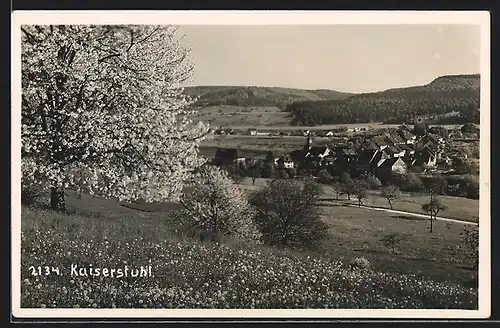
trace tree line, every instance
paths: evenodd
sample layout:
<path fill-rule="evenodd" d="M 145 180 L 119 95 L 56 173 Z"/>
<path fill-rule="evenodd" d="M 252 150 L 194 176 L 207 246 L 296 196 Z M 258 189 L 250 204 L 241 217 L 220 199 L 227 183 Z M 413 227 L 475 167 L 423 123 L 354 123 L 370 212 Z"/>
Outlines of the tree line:
<path fill-rule="evenodd" d="M 473 89 L 463 89 L 461 90 L 404 92 L 405 91 L 386 93 L 364 94 L 353 96 L 347 99 L 338 100 L 301 101 L 287 105 L 285 111 L 292 113 L 292 125 L 310 125 L 361 123 L 375 122 L 396 123 L 412 123 L 415 115 L 427 117 L 455 112 L 460 114 L 439 119 L 449 124 L 460 124 L 468 122 L 479 123 L 479 90 Z"/>

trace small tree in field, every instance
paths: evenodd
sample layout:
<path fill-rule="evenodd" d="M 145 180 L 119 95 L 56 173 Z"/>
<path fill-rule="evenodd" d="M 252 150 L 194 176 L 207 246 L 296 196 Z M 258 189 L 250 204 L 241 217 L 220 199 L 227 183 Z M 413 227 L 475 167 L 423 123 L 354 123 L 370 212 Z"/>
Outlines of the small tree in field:
<path fill-rule="evenodd" d="M 436 197 L 433 193 L 431 193 L 431 197 L 429 202 L 425 204 L 422 205 L 422 209 L 430 214 L 430 233 L 434 232 L 433 231 L 433 220 L 437 218 L 438 213 L 439 213 L 447 209 L 447 207 L 441 203 L 440 199 Z"/>
<path fill-rule="evenodd" d="M 340 182 L 334 182 L 332 185 L 336 198 L 336 200 L 339 200 L 339 197 L 344 194 L 344 189 L 345 189 L 342 183 Z"/>
<path fill-rule="evenodd" d="M 249 202 L 254 205 L 257 210 L 256 218 L 259 229 L 263 236 L 263 241 L 267 244 L 284 248 L 314 249 L 318 247 L 323 239 L 328 235 L 328 225 L 321 220 L 320 214 L 316 205 L 322 192 L 321 188 L 317 183 L 307 180 L 303 182 L 291 180 L 277 180 L 275 183 L 271 184 L 252 194 Z"/>
<path fill-rule="evenodd" d="M 358 201 L 359 208 L 362 204 L 363 199 L 367 198 L 369 185 L 368 184 L 365 180 L 356 180 L 354 183 L 353 189 L 354 193 L 355 196 Z"/>
<path fill-rule="evenodd" d="M 393 208 L 393 204 L 392 202 L 399 199 L 401 197 L 401 193 L 398 187 L 393 185 L 391 185 L 384 187 L 382 190 L 382 196 L 387 199 L 389 205 L 392 210 Z"/>
<path fill-rule="evenodd" d="M 184 95 L 181 84 L 191 77 L 193 66 L 189 60 L 189 51 L 181 46 L 175 29 L 169 26 L 121 25 L 100 26 L 66 25 L 26 25 L 22 28 L 21 71 L 22 93 L 21 106 L 22 170 L 23 180 L 51 188 L 51 209 L 65 211 L 65 188 L 71 188 L 91 194 L 127 200 L 142 199 L 146 201 L 176 200 L 180 196 L 184 181 L 205 161 L 198 155 L 198 144 L 208 134 L 208 128 L 202 124 L 194 125 L 186 109 L 193 101 Z"/>
<path fill-rule="evenodd" d="M 192 183 L 187 187 L 187 191 L 180 201 L 182 208 L 174 214 L 184 228 L 188 233 L 198 230 L 207 231 L 216 235 L 232 236 L 246 240 L 259 241 L 260 235 L 253 221 L 255 212 L 248 202 L 244 193 L 234 183 L 225 171 L 213 166 L 207 166 L 200 170 L 192 179 Z"/>
<path fill-rule="evenodd" d="M 252 180 L 252 185 L 256 185 L 255 184 L 256 179 L 261 177 L 262 175 L 262 171 L 260 165 L 257 163 L 248 168 L 248 174 Z"/>

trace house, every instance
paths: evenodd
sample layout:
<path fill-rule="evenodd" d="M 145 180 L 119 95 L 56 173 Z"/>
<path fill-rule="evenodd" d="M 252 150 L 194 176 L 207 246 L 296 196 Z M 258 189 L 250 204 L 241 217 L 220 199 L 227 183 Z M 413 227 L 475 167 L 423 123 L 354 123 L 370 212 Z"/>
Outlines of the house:
<path fill-rule="evenodd" d="M 295 167 L 295 163 L 289 155 L 283 155 L 277 159 L 277 164 L 280 169 L 292 169 Z"/>
<path fill-rule="evenodd" d="M 403 157 L 405 154 L 405 150 L 404 150 L 398 145 L 388 145 L 385 149 L 386 152 L 391 158 L 396 157 Z"/>
<path fill-rule="evenodd" d="M 310 147 L 308 153 L 304 156 L 307 157 L 313 157 L 321 160 L 322 159 L 330 154 L 330 150 L 328 146 L 316 146 L 314 147 Z"/>
<path fill-rule="evenodd" d="M 257 132 L 255 128 L 251 128 L 249 129 L 248 130 L 248 134 L 254 136 L 258 133 Z"/>
<path fill-rule="evenodd" d="M 325 136 L 328 137 L 332 137 L 334 134 L 335 133 L 331 131 L 327 131 L 329 132 L 326 132 Z"/>
<path fill-rule="evenodd" d="M 425 165 L 428 167 L 435 167 L 437 163 L 438 157 L 438 151 L 436 146 L 431 143 L 427 143 L 420 147 L 419 147 L 415 154 L 415 160 L 412 165 L 420 166 Z"/>
<path fill-rule="evenodd" d="M 270 136 L 270 132 L 256 132 L 256 135 L 259 136 Z"/>
<path fill-rule="evenodd" d="M 214 157 L 214 161 L 215 165 L 219 166 L 226 165 L 230 164 L 234 162 L 239 158 L 238 155 L 238 151 L 237 149 L 229 148 L 218 148 L 216 152 Z"/>
<path fill-rule="evenodd" d="M 403 144 L 407 142 L 395 131 L 391 131 L 386 134 L 386 138 L 385 139 L 388 144 L 397 145 Z"/>
<path fill-rule="evenodd" d="M 241 164 L 245 164 L 247 162 L 247 158 L 243 157 L 239 157 L 235 159 L 234 162 L 234 163 Z"/>
<path fill-rule="evenodd" d="M 399 158 L 392 158 L 384 160 L 381 164 L 376 170 L 376 176 L 382 181 L 386 181 L 390 179 L 394 173 L 403 173 L 407 172 L 408 167 L 406 163 L 402 159 L 398 157 Z"/>
<path fill-rule="evenodd" d="M 350 162 L 357 160 L 358 156 L 358 154 L 354 148 L 348 148 L 350 147 L 345 148 L 343 147 L 338 150 L 339 153 L 339 157 L 342 157 L 345 161 Z"/>
<path fill-rule="evenodd" d="M 377 148 L 377 149 L 381 151 L 385 149 L 388 145 L 387 144 L 386 138 L 383 136 L 376 136 L 378 137 L 374 137 L 372 140 L 374 144 Z"/>

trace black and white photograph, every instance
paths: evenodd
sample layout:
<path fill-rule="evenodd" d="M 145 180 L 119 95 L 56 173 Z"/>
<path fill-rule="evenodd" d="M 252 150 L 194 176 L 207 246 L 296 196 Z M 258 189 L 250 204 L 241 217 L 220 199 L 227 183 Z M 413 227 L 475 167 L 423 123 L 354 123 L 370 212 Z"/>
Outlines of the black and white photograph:
<path fill-rule="evenodd" d="M 384 316 L 480 318 L 490 316 L 489 235 L 489 159 L 489 16 L 487 12 L 344 13 L 340 12 L 230 12 L 138 13 L 124 12 L 98 14 L 79 12 L 15 13 L 13 17 L 12 98 L 12 162 L 13 306 L 18 316 L 104 316 L 123 315 L 165 317 L 373 317 Z"/>

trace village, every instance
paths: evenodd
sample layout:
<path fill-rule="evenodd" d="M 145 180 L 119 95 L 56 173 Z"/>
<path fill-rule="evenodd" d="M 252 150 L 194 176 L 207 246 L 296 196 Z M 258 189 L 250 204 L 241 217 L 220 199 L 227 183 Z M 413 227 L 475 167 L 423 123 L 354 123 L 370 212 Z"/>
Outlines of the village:
<path fill-rule="evenodd" d="M 213 159 L 213 165 L 227 167 L 236 164 L 242 169 L 256 167 L 262 168 L 269 164 L 279 171 L 285 171 L 288 176 L 302 175 L 306 174 L 316 176 L 322 170 L 326 170 L 333 176 L 338 176 L 345 172 L 355 178 L 367 173 L 376 176 L 381 182 L 389 182 L 394 173 L 404 174 L 410 170 L 424 174 L 454 174 L 457 166 L 467 158 L 467 154 L 456 150 L 452 146 L 455 130 L 437 126 L 429 128 L 425 122 L 416 119 L 412 127 L 403 124 L 396 128 L 389 128 L 377 133 L 369 133 L 366 128 L 360 128 L 356 131 L 337 130 L 321 131 L 316 132 L 308 131 L 299 131 L 305 138 L 303 147 L 275 157 L 270 151 L 265 158 L 247 157 L 240 156 L 237 148 L 218 148 Z M 254 129 L 249 129 L 248 134 L 256 136 L 269 136 L 271 132 L 258 132 Z M 330 137 L 328 143 L 315 144 L 315 138 L 323 138 Z M 467 131 L 462 127 L 463 135 L 477 135 L 477 131 Z"/>

